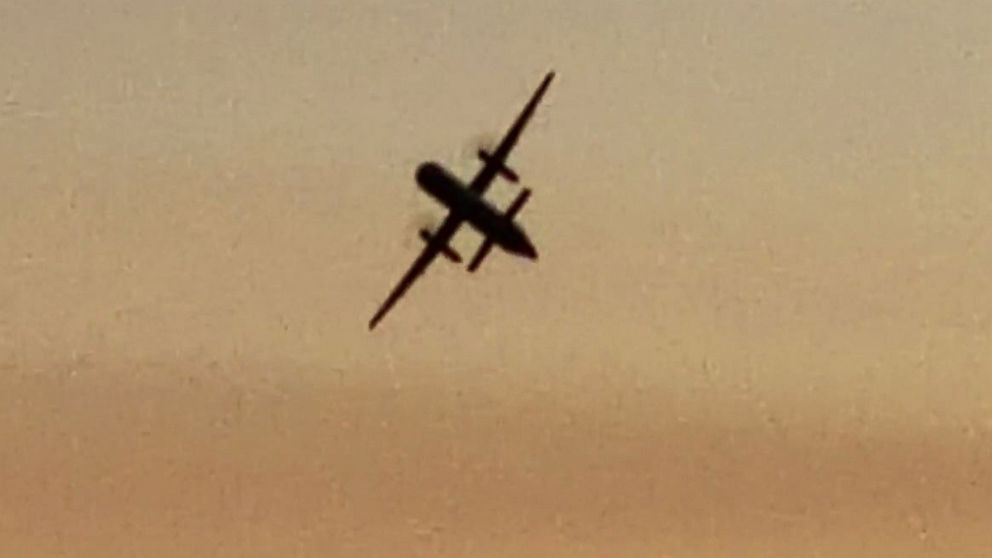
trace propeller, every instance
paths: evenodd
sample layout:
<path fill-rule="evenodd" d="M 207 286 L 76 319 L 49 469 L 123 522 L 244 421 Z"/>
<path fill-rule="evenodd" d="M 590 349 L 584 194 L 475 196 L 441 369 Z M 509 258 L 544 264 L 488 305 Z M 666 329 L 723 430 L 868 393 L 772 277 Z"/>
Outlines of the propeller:
<path fill-rule="evenodd" d="M 491 132 L 482 132 L 469 137 L 460 147 L 456 156 L 459 165 L 465 165 L 472 166 L 478 164 L 478 158 L 477 153 L 481 149 L 491 152 L 497 147 L 500 139 L 498 134 Z"/>
<path fill-rule="evenodd" d="M 439 217 L 435 212 L 428 209 L 420 209 L 412 214 L 405 229 L 403 239 L 403 245 L 405 249 L 421 243 L 419 236 L 421 230 L 426 230 L 433 234 L 440 225 L 441 221 Z"/>

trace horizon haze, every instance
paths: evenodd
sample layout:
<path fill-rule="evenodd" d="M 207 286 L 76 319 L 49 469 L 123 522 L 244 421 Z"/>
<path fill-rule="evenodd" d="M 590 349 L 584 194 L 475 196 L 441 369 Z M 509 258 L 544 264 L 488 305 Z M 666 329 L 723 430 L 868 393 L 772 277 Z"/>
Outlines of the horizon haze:
<path fill-rule="evenodd" d="M 98 0 L 84 3 L 11 0 L 0 6 L 0 440 L 0 556 L 671 556 L 978 557 L 992 555 L 992 290 L 992 104 L 992 20 L 980 1 L 675 2 L 330 2 Z M 534 193 L 518 217 L 542 256 L 533 263 L 494 251 L 477 274 L 438 260 L 374 333 L 365 327 L 373 312 L 422 246 L 416 230 L 445 213 L 415 186 L 416 165 L 434 160 L 466 179 L 478 169 L 473 147 L 503 134 L 544 73 L 558 75 L 509 160 L 522 184 L 495 183 L 488 197 L 504 208 L 523 185 Z M 453 241 L 461 254 L 471 254 L 482 239 L 465 229 Z"/>

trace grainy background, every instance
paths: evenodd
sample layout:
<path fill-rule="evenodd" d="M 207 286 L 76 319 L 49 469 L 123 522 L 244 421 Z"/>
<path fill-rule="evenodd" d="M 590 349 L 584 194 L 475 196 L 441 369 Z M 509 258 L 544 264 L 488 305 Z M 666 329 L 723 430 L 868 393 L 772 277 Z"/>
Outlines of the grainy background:
<path fill-rule="evenodd" d="M 906 556 L 983 557 L 992 553 L 992 292 L 988 288 L 992 262 L 992 22 L 984 1 L 739 2 L 485 2 L 4 1 L 0 15 L 0 556 Z M 366 321 L 419 249 L 416 227 L 443 214 L 412 183 L 416 163 L 434 158 L 468 177 L 474 142 L 498 138 L 550 67 L 560 74 L 511 160 L 535 195 L 520 217 L 542 255 L 536 265 L 495 253 L 476 277 L 440 261 L 372 335 Z M 480 238 L 465 231 L 455 247 L 470 254 Z M 497 184 L 492 198 L 506 204 L 515 190 Z"/>

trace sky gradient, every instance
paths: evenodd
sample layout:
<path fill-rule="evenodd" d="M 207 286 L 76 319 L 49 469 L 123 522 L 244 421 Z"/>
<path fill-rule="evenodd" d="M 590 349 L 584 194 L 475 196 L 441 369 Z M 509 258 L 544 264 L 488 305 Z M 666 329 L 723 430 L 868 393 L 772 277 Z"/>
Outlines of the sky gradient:
<path fill-rule="evenodd" d="M 0 554 L 23 556 L 319 556 L 641 556 L 983 556 L 992 552 L 987 526 L 992 515 L 992 249 L 992 21 L 979 1 L 741 2 L 326 2 L 102 0 L 87 2 L 11 0 L 0 5 L 0 410 L 0 472 Z M 420 249 L 416 229 L 444 214 L 412 181 L 416 164 L 435 159 L 468 178 L 476 141 L 499 138 L 548 69 L 559 74 L 509 162 L 535 194 L 519 216 L 542 256 L 536 264 L 495 252 L 475 276 L 439 260 L 371 335 L 366 322 Z M 472 253 L 480 237 L 466 230 L 453 243 L 464 254 Z M 505 205 L 516 190 L 498 183 L 491 198 Z"/>

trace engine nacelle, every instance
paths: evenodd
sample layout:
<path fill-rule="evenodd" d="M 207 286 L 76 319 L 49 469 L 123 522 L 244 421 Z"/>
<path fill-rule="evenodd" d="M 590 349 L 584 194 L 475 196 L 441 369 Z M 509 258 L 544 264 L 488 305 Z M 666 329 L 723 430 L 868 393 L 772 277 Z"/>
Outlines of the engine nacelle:
<path fill-rule="evenodd" d="M 446 244 L 440 247 L 440 253 L 446 257 L 450 261 L 454 263 L 462 263 L 462 258 L 456 251 Z M 419 234 L 420 238 L 427 244 L 431 243 L 433 239 L 432 233 L 426 229 L 420 229 Z"/>
<path fill-rule="evenodd" d="M 497 167 L 497 172 L 503 177 L 511 182 L 515 183 L 519 182 L 519 177 L 516 172 L 511 169 L 504 164 L 499 164 Z M 478 158 L 487 165 L 493 161 L 492 154 L 482 148 L 477 151 Z"/>

